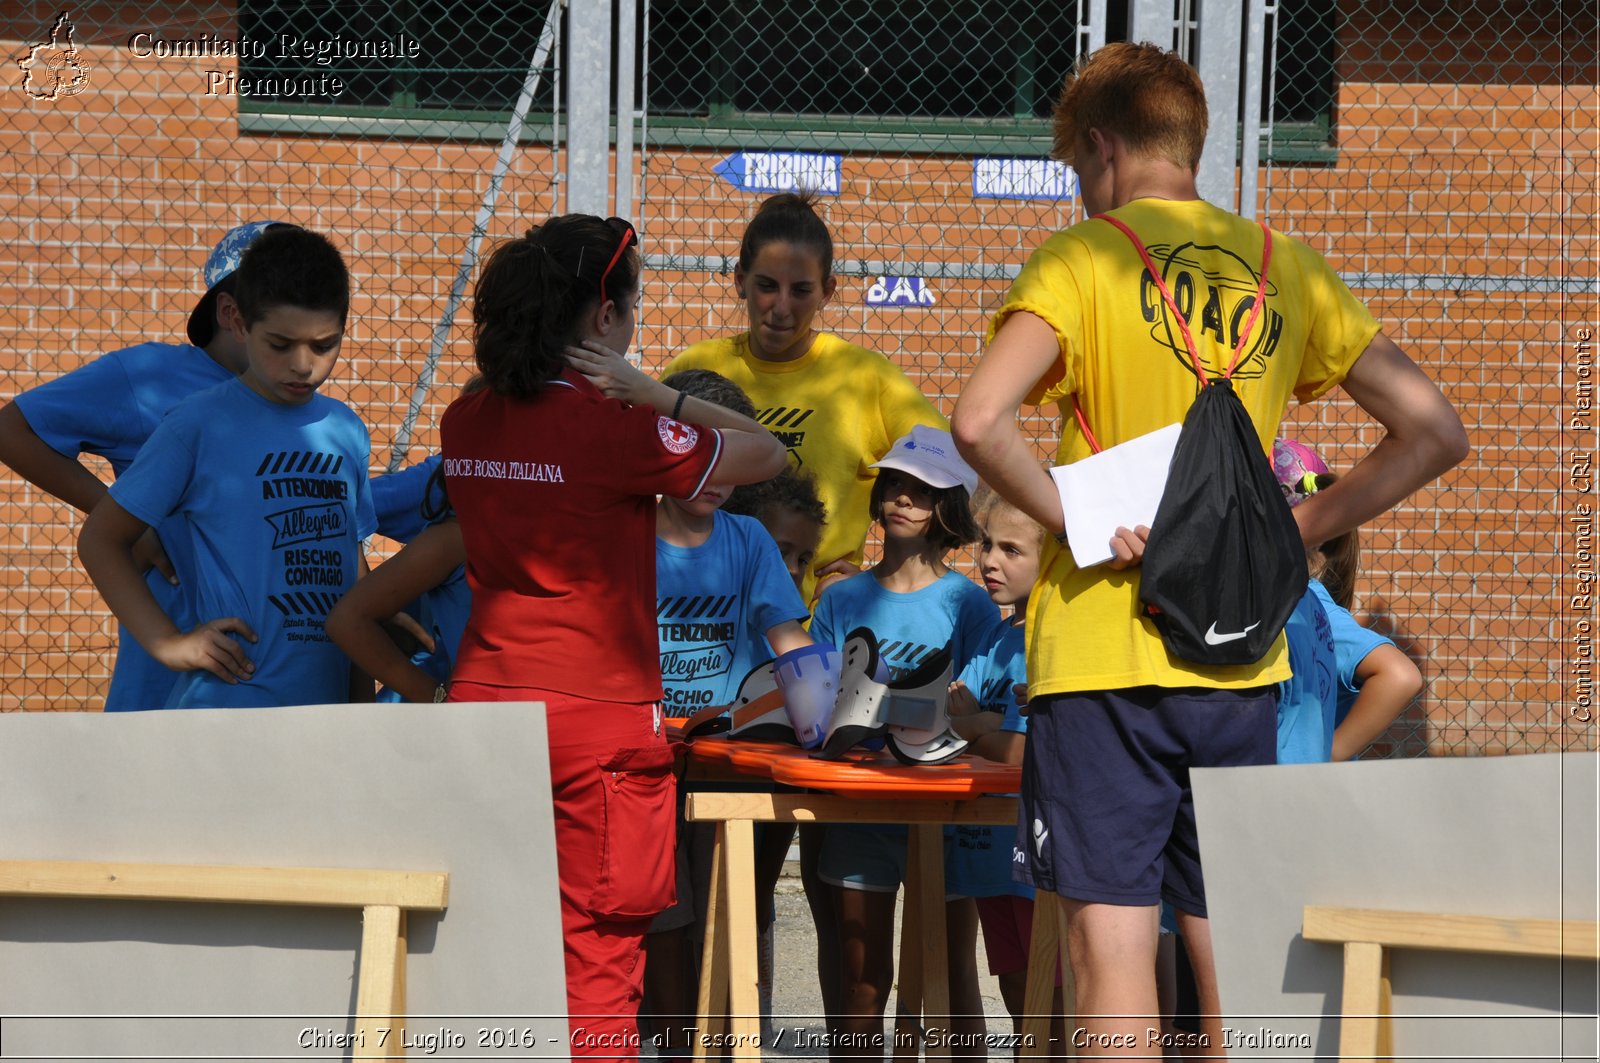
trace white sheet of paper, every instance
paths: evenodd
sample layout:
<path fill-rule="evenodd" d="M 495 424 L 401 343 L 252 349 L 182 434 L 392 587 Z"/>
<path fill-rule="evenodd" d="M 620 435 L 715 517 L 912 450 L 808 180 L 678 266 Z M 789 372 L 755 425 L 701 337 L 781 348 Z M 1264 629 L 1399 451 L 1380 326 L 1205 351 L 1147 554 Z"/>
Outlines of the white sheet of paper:
<path fill-rule="evenodd" d="M 1110 543 L 1118 528 L 1152 524 L 1163 492 L 1175 448 L 1182 426 L 1176 423 L 1109 448 L 1069 465 L 1052 467 L 1050 471 L 1060 497 L 1067 536 L 1075 563 L 1082 569 L 1112 559 Z"/>

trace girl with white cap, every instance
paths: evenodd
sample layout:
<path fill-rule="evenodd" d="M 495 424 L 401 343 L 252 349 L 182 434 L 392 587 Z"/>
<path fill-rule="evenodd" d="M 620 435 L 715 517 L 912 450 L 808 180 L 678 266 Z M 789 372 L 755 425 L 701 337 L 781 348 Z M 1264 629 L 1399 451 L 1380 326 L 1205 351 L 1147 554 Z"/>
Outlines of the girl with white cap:
<path fill-rule="evenodd" d="M 875 635 L 879 656 L 893 677 L 904 676 L 949 645 L 957 675 L 980 649 L 999 618 L 998 610 L 982 588 L 944 563 L 949 551 L 976 541 L 980 533 L 968 504 L 978 476 L 957 454 L 949 432 L 919 424 L 895 442 L 885 457 L 874 465 L 879 471 L 870 493 L 869 515 L 881 528 L 884 555 L 878 565 L 826 588 L 815 610 L 811 632 L 816 641 L 842 646 L 853 629 L 866 626 Z M 840 1052 L 882 1057 L 882 1020 L 893 971 L 893 931 L 896 894 L 905 872 L 906 831 L 903 826 L 834 825 L 824 837 L 819 862 L 819 877 L 828 884 L 839 938 L 840 976 L 838 1013 L 828 1016 Z M 969 897 L 947 904 L 953 1034 L 982 1033 L 982 1007 L 976 979 L 976 907 Z"/>

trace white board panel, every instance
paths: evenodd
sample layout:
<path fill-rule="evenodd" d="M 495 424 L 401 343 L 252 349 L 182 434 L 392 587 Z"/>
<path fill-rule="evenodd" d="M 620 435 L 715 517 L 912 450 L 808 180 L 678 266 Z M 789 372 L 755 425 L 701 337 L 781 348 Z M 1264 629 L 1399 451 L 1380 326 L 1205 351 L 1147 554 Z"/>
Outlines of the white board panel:
<path fill-rule="evenodd" d="M 110 714 L 7 714 L 0 717 L 0 858 L 295 867 L 348 867 L 449 872 L 449 908 L 411 915 L 406 982 L 415 1058 L 431 1037 L 440 1047 L 434 1057 L 525 1058 L 531 1052 L 562 1053 L 566 1040 L 564 977 L 543 706 L 508 704 L 372 705 Z M 0 1013 L 5 1014 L 5 1056 L 348 1059 L 360 930 L 359 911 L 152 902 L 0 899 Z"/>
<path fill-rule="evenodd" d="M 1588 921 L 1596 920 L 1597 757 L 1591 753 L 1528 756 L 1394 761 L 1195 771 L 1194 788 L 1223 1011 L 1243 1042 L 1230 1047 L 1231 1058 L 1300 1058 L 1337 1056 L 1343 950 L 1299 936 L 1305 905 Z M 1395 1054 L 1402 1057 L 1449 1059 L 1596 1059 L 1596 964 L 1397 949 L 1391 957 Z"/>

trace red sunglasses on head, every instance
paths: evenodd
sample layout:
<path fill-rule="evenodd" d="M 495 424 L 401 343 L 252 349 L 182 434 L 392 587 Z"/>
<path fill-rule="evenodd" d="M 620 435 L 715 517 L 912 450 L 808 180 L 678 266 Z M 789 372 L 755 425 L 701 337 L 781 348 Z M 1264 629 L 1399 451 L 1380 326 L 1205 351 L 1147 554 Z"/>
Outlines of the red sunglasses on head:
<path fill-rule="evenodd" d="M 633 226 L 624 219 L 614 217 L 607 219 L 607 224 L 614 228 L 621 227 L 622 231 L 620 242 L 601 275 L 599 282 L 599 295 L 602 302 L 606 299 L 605 284 L 610 274 L 630 244 L 637 244 L 637 235 Z"/>

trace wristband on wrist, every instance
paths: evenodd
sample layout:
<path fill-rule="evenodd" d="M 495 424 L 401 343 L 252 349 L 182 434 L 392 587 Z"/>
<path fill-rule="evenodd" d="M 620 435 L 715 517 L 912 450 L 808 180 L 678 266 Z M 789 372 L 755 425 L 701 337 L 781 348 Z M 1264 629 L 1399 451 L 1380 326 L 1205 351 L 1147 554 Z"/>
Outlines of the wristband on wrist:
<path fill-rule="evenodd" d="M 1068 546 L 1068 534 L 1064 529 L 1061 533 L 1057 533 L 1053 536 L 1055 540 L 1060 546 Z"/>
<path fill-rule="evenodd" d="M 687 395 L 686 393 L 680 391 L 671 414 L 671 419 L 679 421 L 682 408 Z"/>

